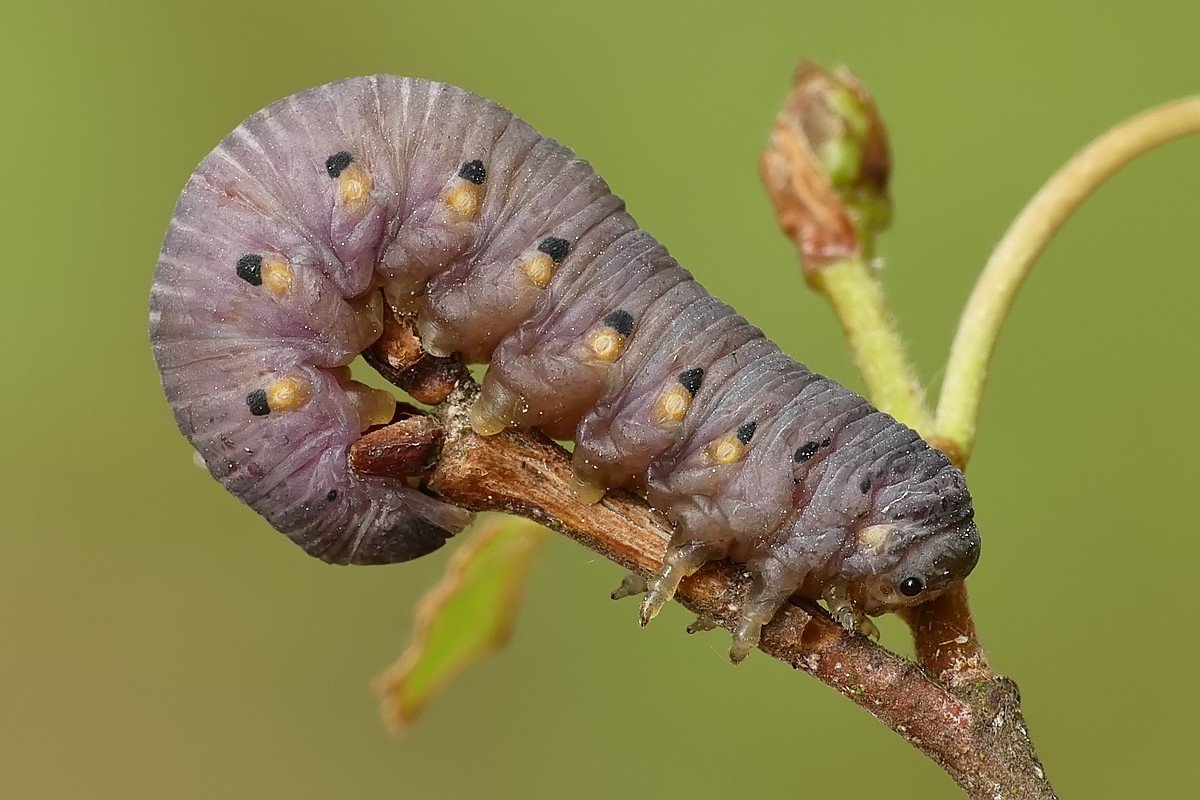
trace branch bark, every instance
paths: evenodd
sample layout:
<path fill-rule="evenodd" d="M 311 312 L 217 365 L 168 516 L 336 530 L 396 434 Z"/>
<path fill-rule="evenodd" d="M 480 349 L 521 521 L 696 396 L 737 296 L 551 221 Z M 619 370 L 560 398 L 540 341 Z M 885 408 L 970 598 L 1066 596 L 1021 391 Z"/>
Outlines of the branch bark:
<path fill-rule="evenodd" d="M 992 674 L 983 660 L 972 662 L 971 670 L 961 668 L 962 651 L 946 647 L 964 635 L 951 623 L 949 632 L 937 614 L 913 627 L 922 664 L 907 661 L 865 637 L 846 632 L 815 605 L 802 601 L 786 606 L 764 630 L 759 649 L 822 681 L 881 721 L 941 766 L 971 798 L 1054 798 L 1023 723 L 1017 688 L 1010 680 Z M 424 485 L 450 503 L 478 511 L 503 511 L 540 522 L 640 576 L 648 577 L 658 570 L 669 539 L 669 525 L 638 496 L 616 491 L 596 505 L 578 504 L 570 489 L 570 464 L 563 449 L 537 432 L 508 430 L 491 437 L 479 437 L 462 424 L 474 387 L 464 383 L 438 411 L 444 421 L 445 444 Z M 726 629 L 732 628 L 750 583 L 738 566 L 720 562 L 683 581 L 675 600 Z M 934 674 L 944 674 L 950 682 L 939 681 Z"/>

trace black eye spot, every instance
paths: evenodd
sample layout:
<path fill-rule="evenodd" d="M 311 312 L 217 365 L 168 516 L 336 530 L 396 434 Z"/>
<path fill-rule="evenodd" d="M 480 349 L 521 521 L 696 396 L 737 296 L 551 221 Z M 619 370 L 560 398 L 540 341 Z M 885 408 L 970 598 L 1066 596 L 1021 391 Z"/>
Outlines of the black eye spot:
<path fill-rule="evenodd" d="M 270 408 L 268 403 L 266 391 L 262 389 L 258 389 L 253 391 L 246 396 L 246 403 L 252 415 L 259 416 L 264 416 L 270 414 Z"/>
<path fill-rule="evenodd" d="M 607 327 L 612 329 L 622 336 L 628 337 L 632 333 L 634 326 L 634 318 L 625 310 L 619 309 L 610 313 L 603 318 L 602 323 Z"/>
<path fill-rule="evenodd" d="M 924 588 L 924 583 L 919 577 L 909 577 L 902 580 L 898 586 L 900 593 L 908 597 L 913 597 L 921 593 Z"/>
<path fill-rule="evenodd" d="M 486 170 L 481 160 L 471 160 L 462 164 L 458 173 L 459 177 L 475 185 L 482 185 L 486 179 Z"/>
<path fill-rule="evenodd" d="M 697 367 L 681 372 L 677 377 L 680 384 L 693 396 L 695 396 L 701 385 L 704 373 L 702 368 Z"/>
<path fill-rule="evenodd" d="M 338 496 L 338 491 L 335 489 L 331 489 L 326 495 L 326 501 L 331 502 L 335 500 Z"/>
<path fill-rule="evenodd" d="M 336 178 L 340 176 L 341 172 L 347 168 L 353 161 L 352 155 L 346 151 L 341 151 L 327 158 L 325 164 L 326 171 L 330 178 Z"/>
<path fill-rule="evenodd" d="M 248 254 L 241 257 L 236 264 L 236 273 L 239 278 L 254 286 L 261 286 L 262 282 L 261 270 L 263 259 L 261 255 L 257 254 Z"/>
<path fill-rule="evenodd" d="M 567 240 L 556 237 L 547 237 L 539 243 L 537 250 L 549 256 L 555 264 L 561 264 L 569 252 L 570 248 L 570 244 Z"/>
<path fill-rule="evenodd" d="M 796 450 L 793 459 L 795 463 L 802 463 L 813 457 L 818 450 L 819 444 L 814 441 L 809 441 Z"/>
<path fill-rule="evenodd" d="M 753 437 L 756 430 L 757 424 L 754 420 L 743 424 L 738 428 L 735 434 L 736 438 L 744 444 L 749 444 Z"/>

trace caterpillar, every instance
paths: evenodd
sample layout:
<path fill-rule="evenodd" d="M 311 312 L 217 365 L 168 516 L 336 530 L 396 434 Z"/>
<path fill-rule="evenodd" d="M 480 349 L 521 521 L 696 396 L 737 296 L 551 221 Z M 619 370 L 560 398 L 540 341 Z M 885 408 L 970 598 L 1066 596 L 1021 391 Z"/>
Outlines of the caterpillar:
<path fill-rule="evenodd" d="M 396 398 L 351 379 L 348 364 L 381 335 L 385 311 L 412 316 L 427 351 L 489 365 L 470 422 L 481 435 L 523 425 L 575 442 L 572 461 L 580 494 L 593 502 L 614 486 L 637 489 L 676 525 L 663 569 L 647 585 L 642 618 L 652 617 L 673 595 L 681 580 L 711 560 L 732 558 L 755 576 L 730 649 L 736 661 L 757 643 L 761 627 L 792 594 L 825 600 L 834 618 L 851 630 L 869 630 L 871 616 L 927 600 L 972 571 L 981 550 L 970 495 L 961 472 L 919 436 L 846 388 L 791 359 L 734 310 L 711 296 L 631 216 L 589 165 L 497 104 L 445 83 L 381 75 L 339 81 L 285 98 L 244 121 L 203 160 L 182 191 L 164 239 L 150 295 L 150 331 L 154 355 L 175 420 L 216 479 L 314 557 L 342 565 L 402 562 L 434 551 L 471 518 L 404 481 L 357 473 L 348 463 L 349 448 L 364 432 L 393 421 Z"/>

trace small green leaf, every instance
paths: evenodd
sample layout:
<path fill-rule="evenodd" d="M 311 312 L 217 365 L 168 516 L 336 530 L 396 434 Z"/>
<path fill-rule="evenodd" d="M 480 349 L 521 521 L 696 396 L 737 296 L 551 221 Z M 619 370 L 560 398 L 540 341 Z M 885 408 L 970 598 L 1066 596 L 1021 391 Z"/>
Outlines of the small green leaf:
<path fill-rule="evenodd" d="M 403 729 L 414 722 L 431 698 L 460 672 L 506 642 L 519 606 L 522 582 L 533 557 L 548 531 L 529 521 L 497 516 L 482 523 L 453 555 L 441 580 L 422 598 L 415 611 L 416 622 L 411 641 L 400 659 L 380 677 L 375 685 L 381 696 L 383 715 L 394 729 Z"/>

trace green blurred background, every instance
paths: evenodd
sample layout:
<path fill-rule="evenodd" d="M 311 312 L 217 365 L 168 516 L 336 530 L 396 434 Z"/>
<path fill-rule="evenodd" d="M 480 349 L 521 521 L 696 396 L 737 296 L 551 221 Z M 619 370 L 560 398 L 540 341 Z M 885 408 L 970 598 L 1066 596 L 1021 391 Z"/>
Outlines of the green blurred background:
<path fill-rule="evenodd" d="M 1122 117 L 1200 88 L 1195 41 L 1200 5 L 1180 0 L 1151 4 L 1009 2 L 987 10 L 964 4 L 776 3 L 357 3 L 135 2 L 13 6 L 2 15 L 5 288 L 0 295 L 0 328 L 10 364 L 0 402 L 4 454 L 0 475 L 0 798 L 423 797 L 821 796 L 956 797 L 951 781 L 898 738 L 820 684 L 760 655 L 737 669 L 726 663 L 727 634 L 683 635 L 688 616 L 674 606 L 646 631 L 635 625 L 635 604 L 606 600 L 621 571 L 568 541 L 554 538 L 535 567 L 512 646 L 456 683 L 413 731 L 396 739 L 383 729 L 368 682 L 402 650 L 415 601 L 443 568 L 447 553 L 391 569 L 334 569 L 307 558 L 196 468 L 162 401 L 146 338 L 148 285 L 176 194 L 197 162 L 245 116 L 289 92 L 346 76 L 383 71 L 448 80 L 498 100 L 591 160 L 645 225 L 709 286 L 811 366 L 859 387 L 832 313 L 806 289 L 757 179 L 757 156 L 800 58 L 850 65 L 877 96 L 894 145 L 896 224 L 882 242 L 889 292 L 922 372 L 936 385 L 959 309 L 991 247 L 1030 194 L 1076 148 Z M 971 475 L 986 549 L 970 589 L 993 665 L 1021 683 L 1027 719 L 1051 777 L 1064 797 L 1189 796 L 1195 773 L 1193 582 L 1200 545 L 1194 514 L 1199 276 L 1195 246 L 1200 140 L 1178 143 L 1136 163 L 1090 200 L 1043 257 L 1000 340 Z M 892 621 L 884 643 L 904 648 L 904 632 Z"/>

